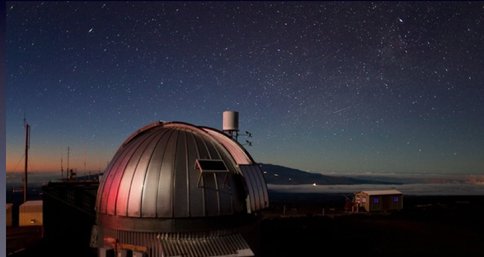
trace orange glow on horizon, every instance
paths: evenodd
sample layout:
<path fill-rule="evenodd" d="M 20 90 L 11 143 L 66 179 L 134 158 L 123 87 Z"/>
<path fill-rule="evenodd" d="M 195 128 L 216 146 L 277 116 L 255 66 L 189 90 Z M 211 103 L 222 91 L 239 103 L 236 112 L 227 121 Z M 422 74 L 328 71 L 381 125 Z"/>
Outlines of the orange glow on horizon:
<path fill-rule="evenodd" d="M 61 165 L 61 157 L 55 157 L 48 153 L 37 153 L 29 155 L 28 166 L 28 172 L 50 172 L 54 171 L 67 170 L 67 160 L 64 158 Z M 104 169 L 111 157 L 101 155 L 93 156 L 95 155 L 90 155 L 85 158 L 83 157 L 71 157 L 69 161 L 69 168 L 79 172 L 86 171 L 99 171 Z M 14 156 L 7 154 L 6 159 L 6 172 L 23 172 L 24 170 L 25 160 L 23 156 Z"/>

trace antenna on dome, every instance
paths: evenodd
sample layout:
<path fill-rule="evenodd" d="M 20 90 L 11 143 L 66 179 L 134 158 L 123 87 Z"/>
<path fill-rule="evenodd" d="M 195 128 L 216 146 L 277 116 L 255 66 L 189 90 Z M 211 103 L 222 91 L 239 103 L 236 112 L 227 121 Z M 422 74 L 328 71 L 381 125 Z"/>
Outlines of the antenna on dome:
<path fill-rule="evenodd" d="M 224 111 L 223 114 L 223 131 L 237 141 L 239 128 L 238 129 L 239 123 L 239 119 L 238 112 L 236 111 Z"/>
<path fill-rule="evenodd" d="M 238 142 L 238 136 L 244 136 L 249 138 L 253 136 L 252 135 L 249 131 L 245 131 L 245 133 L 240 135 L 239 132 L 239 116 L 237 111 L 224 111 L 223 114 L 223 131 L 233 139 Z M 245 143 L 241 144 L 244 145 L 252 146 L 252 142 L 248 140 L 245 140 Z"/>

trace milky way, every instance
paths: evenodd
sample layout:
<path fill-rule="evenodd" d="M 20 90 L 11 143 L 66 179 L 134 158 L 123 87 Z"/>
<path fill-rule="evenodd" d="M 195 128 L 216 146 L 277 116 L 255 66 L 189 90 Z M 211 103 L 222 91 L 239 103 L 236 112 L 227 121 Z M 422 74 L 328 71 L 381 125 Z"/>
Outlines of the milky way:
<path fill-rule="evenodd" d="M 125 138 L 140 127 L 157 120 L 177 120 L 219 128 L 223 110 L 239 110 L 241 129 L 252 133 L 250 152 L 257 161 L 278 164 L 320 172 L 427 172 L 482 173 L 484 168 L 484 4 L 480 2 L 404 2 L 305 2 L 190 2 L 7 2 L 6 32 L 7 82 L 6 92 L 7 168 L 20 169 L 18 162 L 22 157 L 24 114 L 32 127 L 32 169 L 56 169 L 68 146 L 73 150 L 72 161 L 81 170 L 83 160 L 90 169 L 102 169 Z"/>

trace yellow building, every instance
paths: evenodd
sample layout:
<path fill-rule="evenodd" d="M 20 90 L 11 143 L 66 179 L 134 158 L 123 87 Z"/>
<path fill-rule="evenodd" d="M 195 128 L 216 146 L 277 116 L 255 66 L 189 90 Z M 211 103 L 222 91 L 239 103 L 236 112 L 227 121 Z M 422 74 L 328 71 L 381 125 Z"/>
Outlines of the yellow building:
<path fill-rule="evenodd" d="M 399 210 L 403 208 L 403 195 L 400 191 L 391 189 L 393 190 L 385 190 L 363 191 L 359 192 L 355 194 L 354 202 L 356 206 L 357 211 L 362 207 L 365 211 L 370 212 L 386 211 Z"/>
<path fill-rule="evenodd" d="M 43 225 L 43 201 L 41 200 L 36 200 L 34 201 L 27 201 L 20 205 L 19 210 L 19 226 L 39 226 Z"/>
<path fill-rule="evenodd" d="M 13 213 L 12 215 L 13 204 L 9 203 L 7 203 L 6 206 L 6 226 L 12 226 L 12 217 Z"/>

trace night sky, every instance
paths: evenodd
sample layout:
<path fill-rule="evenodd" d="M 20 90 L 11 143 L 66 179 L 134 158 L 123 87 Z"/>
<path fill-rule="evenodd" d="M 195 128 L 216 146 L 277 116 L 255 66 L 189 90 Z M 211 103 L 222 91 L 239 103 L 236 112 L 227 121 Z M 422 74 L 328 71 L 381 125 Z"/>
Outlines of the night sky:
<path fill-rule="evenodd" d="M 326 173 L 372 172 L 443 173 L 484 173 L 484 2 L 407 2 L 403 3 L 385 2 L 190 2 L 6 2 L 6 130 L 7 170 L 23 170 L 24 114 L 31 127 L 30 170 L 60 170 L 62 157 L 66 168 L 67 146 L 71 147 L 70 166 L 78 170 L 99 170 L 104 168 L 122 142 L 138 128 L 155 121 L 182 121 L 221 129 L 223 110 L 239 110 L 241 130 L 252 132 L 252 146 L 246 148 L 257 161 Z"/>

